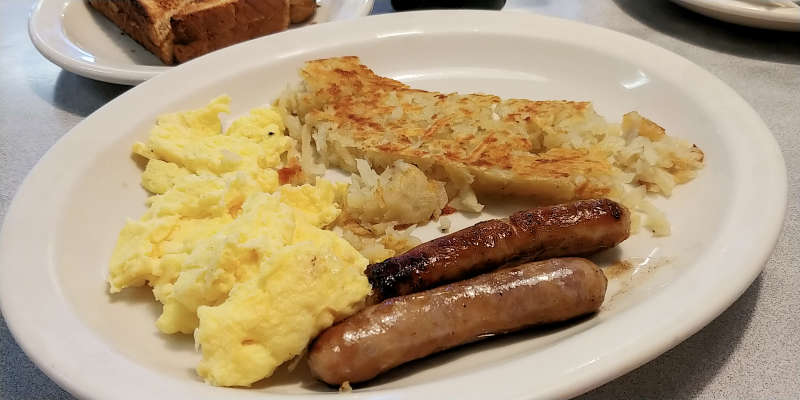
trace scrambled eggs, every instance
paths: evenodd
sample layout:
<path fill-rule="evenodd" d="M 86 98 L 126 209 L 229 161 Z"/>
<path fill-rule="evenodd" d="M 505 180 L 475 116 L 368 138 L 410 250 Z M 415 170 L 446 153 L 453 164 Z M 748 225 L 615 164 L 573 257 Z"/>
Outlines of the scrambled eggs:
<path fill-rule="evenodd" d="M 271 375 L 277 366 L 301 353 L 313 337 L 336 321 L 358 310 L 371 289 L 363 271 L 368 261 L 343 239 L 325 228 L 338 217 L 347 186 L 318 179 L 315 185 L 280 185 L 276 170 L 295 141 L 284 135 L 285 127 L 279 114 L 270 108 L 259 108 L 234 121 L 223 134 L 219 113 L 228 112 L 230 99 L 223 95 L 201 109 L 160 116 L 146 143 L 135 143 L 133 152 L 148 159 L 141 185 L 154 194 L 147 200 L 148 210 L 138 221 L 130 219 L 120 233 L 111 261 L 109 281 L 112 294 L 126 287 L 150 284 L 156 299 L 164 305 L 156 324 L 161 333 L 192 333 L 204 356 L 196 372 L 212 385 L 246 386 Z"/>

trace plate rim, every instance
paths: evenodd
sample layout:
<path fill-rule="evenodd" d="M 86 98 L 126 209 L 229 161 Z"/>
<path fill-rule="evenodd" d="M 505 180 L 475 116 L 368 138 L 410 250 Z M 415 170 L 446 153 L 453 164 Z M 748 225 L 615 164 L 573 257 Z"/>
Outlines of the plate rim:
<path fill-rule="evenodd" d="M 32 6 L 28 16 L 28 36 L 39 53 L 52 63 L 70 72 L 87 78 L 115 84 L 130 85 L 136 85 L 160 74 L 168 71 L 176 66 L 158 65 L 141 65 L 134 63 L 117 66 L 93 62 L 72 57 L 60 47 L 67 46 L 77 46 L 63 34 L 55 35 L 48 33 L 47 26 L 56 27 L 63 32 L 63 11 L 70 2 L 83 0 L 37 0 Z M 360 8 L 354 12 L 359 18 L 369 15 L 374 6 L 374 0 L 361 0 Z"/>
<path fill-rule="evenodd" d="M 761 218 L 770 222 L 760 227 L 765 234 L 758 251 L 746 253 L 752 265 L 747 268 L 747 275 L 734 277 L 735 284 L 727 289 L 728 294 L 716 299 L 713 307 L 706 307 L 703 312 L 696 312 L 691 324 L 671 331 L 669 335 L 640 345 L 635 356 L 625 357 L 624 361 L 604 359 L 593 362 L 576 372 L 578 385 L 562 386 L 540 394 L 547 397 L 574 396 L 611 380 L 647 362 L 685 339 L 706 325 L 734 302 L 760 273 L 773 250 L 781 231 L 787 203 L 787 177 L 785 163 L 775 137 L 754 109 L 731 88 L 705 69 L 677 54 L 645 41 L 619 32 L 574 21 L 523 13 L 502 13 L 486 11 L 461 11 L 444 13 L 435 11 L 421 11 L 373 16 L 360 20 L 360 26 L 375 26 L 384 21 L 389 26 L 392 19 L 414 19 L 417 27 L 422 19 L 436 20 L 443 18 L 473 18 L 476 22 L 491 19 L 493 24 L 514 21 L 526 21 L 532 26 L 553 24 L 597 34 L 602 37 L 614 37 L 624 42 L 668 56 L 686 68 L 685 72 L 704 77 L 713 91 L 725 93 L 727 97 L 721 100 L 737 106 L 741 112 L 736 117 L 748 121 L 756 130 L 760 144 L 772 154 L 770 171 L 778 174 L 772 177 L 779 185 L 773 188 L 775 194 L 772 212 Z M 87 135 L 81 132 L 110 109 L 149 90 L 184 72 L 188 73 L 218 58 L 242 52 L 258 44 L 244 43 L 182 65 L 123 94 L 102 107 L 70 130 L 48 151 L 29 173 L 18 189 L 6 213 L 0 237 L 0 307 L 6 318 L 10 331 L 27 355 L 49 376 L 61 386 L 78 396 L 93 397 L 86 387 L 78 387 L 57 369 L 54 361 L 46 358 L 45 352 L 35 346 L 33 338 L 26 335 L 24 324 L 27 320 L 20 309 L 10 308 L 9 303 L 18 300 L 13 298 L 13 286 L 9 283 L 9 266 L 13 259 L 10 251 L 13 234 L 23 228 L 15 221 L 24 208 L 23 200 L 30 196 L 33 189 L 31 182 L 38 178 L 49 164 L 55 163 L 59 151 L 66 151 L 67 145 Z M 307 29 L 283 33 L 287 35 L 311 37 L 319 31 L 338 29 L 353 22 L 344 21 L 314 26 Z M 438 383 L 428 382 L 416 386 L 389 390 L 380 393 L 390 395 L 403 391 L 403 395 L 420 394 Z M 524 359 L 507 362 L 509 368 L 525 366 Z M 352 397 L 368 397 L 375 392 L 355 392 Z M 471 32 L 475 27 L 453 29 L 457 32 Z M 513 398 L 529 397 L 521 393 L 509 394 Z M 490 29 L 502 30 L 499 26 L 491 25 Z M 525 35 L 535 33 L 524 31 L 516 34 Z M 429 30 L 424 33 L 438 32 L 435 27 Z M 475 377 L 479 372 L 466 373 Z M 465 378 L 456 376 L 453 381 Z"/>
<path fill-rule="evenodd" d="M 711 18 L 735 24 L 757 28 L 787 31 L 800 31 L 800 8 L 794 9 L 796 13 L 782 12 L 777 12 L 766 10 L 757 10 L 738 6 L 722 2 L 717 2 L 709 0 L 671 0 L 675 3 L 683 7 Z"/>

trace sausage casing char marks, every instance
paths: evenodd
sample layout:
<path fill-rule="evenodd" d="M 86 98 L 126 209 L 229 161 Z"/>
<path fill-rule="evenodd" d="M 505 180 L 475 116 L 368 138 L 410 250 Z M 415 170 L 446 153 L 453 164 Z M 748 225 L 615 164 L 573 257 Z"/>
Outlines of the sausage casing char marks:
<path fill-rule="evenodd" d="M 365 272 L 373 288 L 372 304 L 391 297 L 413 293 L 443 284 L 460 280 L 494 269 L 512 260 L 524 261 L 563 256 L 584 255 L 615 246 L 627 238 L 630 232 L 630 213 L 624 206 L 607 199 L 589 199 L 558 205 L 534 208 L 518 212 L 505 219 L 488 220 L 467 228 L 422 244 L 401 255 L 368 266 Z"/>
<path fill-rule="evenodd" d="M 563 321 L 598 310 L 604 299 L 607 281 L 602 271 L 591 261 L 579 258 L 563 258 L 529 263 L 497 271 L 423 292 L 389 299 L 367 308 L 323 332 L 313 344 L 309 353 L 309 366 L 314 375 L 329 384 L 339 385 L 347 381 L 353 383 L 371 379 L 382 372 L 404 363 L 430 354 L 496 334 L 511 332 L 531 325 Z"/>

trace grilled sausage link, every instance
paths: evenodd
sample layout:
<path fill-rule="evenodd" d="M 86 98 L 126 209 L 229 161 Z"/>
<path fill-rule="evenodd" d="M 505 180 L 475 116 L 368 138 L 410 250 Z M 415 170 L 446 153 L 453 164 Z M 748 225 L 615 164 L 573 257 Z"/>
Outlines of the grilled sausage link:
<path fill-rule="evenodd" d="M 323 332 L 312 345 L 308 361 L 312 374 L 329 384 L 339 385 L 347 381 L 352 383 L 369 380 L 381 373 L 404 363 L 430 354 L 496 334 L 506 333 L 536 324 L 563 321 L 598 310 L 604 299 L 607 281 L 602 271 L 591 261 L 579 258 L 563 258 L 529 263 L 489 273 L 470 279 L 415 294 L 389 299 L 367 308 Z"/>
<path fill-rule="evenodd" d="M 460 280 L 494 269 L 514 259 L 525 261 L 555 257 L 584 255 L 615 246 L 627 238 L 630 232 L 630 213 L 624 206 L 607 199 L 589 199 L 558 205 L 530 209 L 518 212 L 505 219 L 489 220 L 422 244 L 401 255 L 368 266 L 365 272 L 373 288 L 373 295 L 369 302 L 374 304 L 386 298 L 413 293 L 443 284 Z"/>

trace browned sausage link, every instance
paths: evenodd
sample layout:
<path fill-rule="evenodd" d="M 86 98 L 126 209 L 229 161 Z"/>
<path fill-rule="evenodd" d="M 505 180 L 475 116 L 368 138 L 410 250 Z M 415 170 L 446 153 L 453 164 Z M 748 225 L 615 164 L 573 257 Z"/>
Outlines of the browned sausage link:
<path fill-rule="evenodd" d="M 563 256 L 584 255 L 615 246 L 630 235 L 630 215 L 625 207 L 607 199 L 590 199 L 559 205 L 535 208 L 518 212 L 506 219 L 490 220 L 422 244 L 401 255 L 367 266 L 366 274 L 373 288 L 372 303 L 391 297 L 417 292 L 446 283 L 464 279 L 493 269 L 514 259 L 531 260 Z"/>
<path fill-rule="evenodd" d="M 404 363 L 430 354 L 496 334 L 514 331 L 531 325 L 561 321 L 596 311 L 604 300 L 607 282 L 604 273 L 592 262 L 581 258 L 563 258 L 530 263 L 485 274 L 469 280 L 455 283 L 415 294 L 389 299 L 367 308 L 323 332 L 312 345 L 308 361 L 313 375 L 330 384 L 339 385 L 346 381 L 353 383 L 368 380 L 385 371 Z"/>

